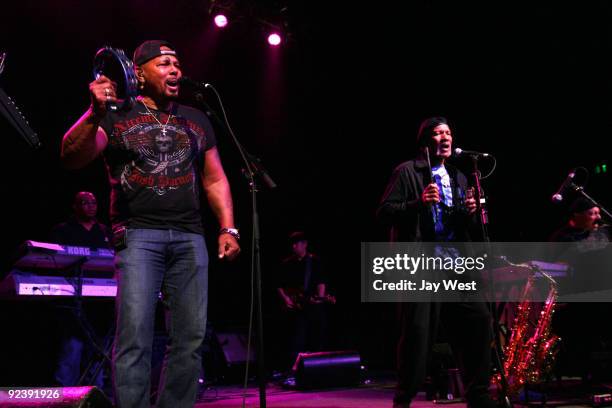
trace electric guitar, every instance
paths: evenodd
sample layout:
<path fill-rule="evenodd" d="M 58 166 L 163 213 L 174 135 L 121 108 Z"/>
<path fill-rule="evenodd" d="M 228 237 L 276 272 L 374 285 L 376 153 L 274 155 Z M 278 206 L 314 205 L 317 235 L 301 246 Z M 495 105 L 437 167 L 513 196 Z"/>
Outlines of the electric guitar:
<path fill-rule="evenodd" d="M 336 297 L 330 294 L 326 294 L 325 296 L 314 296 L 306 297 L 303 288 L 287 287 L 286 288 L 282 288 L 285 295 L 289 297 L 294 306 L 289 308 L 283 299 L 281 299 L 281 308 L 285 311 L 303 311 L 308 305 L 323 304 L 336 304 Z"/>

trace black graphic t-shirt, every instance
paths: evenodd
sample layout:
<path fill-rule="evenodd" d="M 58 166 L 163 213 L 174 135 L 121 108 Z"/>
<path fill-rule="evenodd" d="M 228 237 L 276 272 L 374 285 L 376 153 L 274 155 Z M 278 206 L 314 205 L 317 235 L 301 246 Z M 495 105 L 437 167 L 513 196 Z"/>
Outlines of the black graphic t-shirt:
<path fill-rule="evenodd" d="M 137 102 L 128 112 L 108 113 L 101 124 L 109 139 L 104 155 L 111 186 L 111 220 L 113 227 L 126 226 L 131 228 L 172 229 L 189 232 L 203 233 L 200 210 L 200 172 L 204 163 L 204 152 L 217 144 L 210 121 L 201 111 L 175 103 L 170 113 L 152 109 L 148 111 L 141 102 Z"/>

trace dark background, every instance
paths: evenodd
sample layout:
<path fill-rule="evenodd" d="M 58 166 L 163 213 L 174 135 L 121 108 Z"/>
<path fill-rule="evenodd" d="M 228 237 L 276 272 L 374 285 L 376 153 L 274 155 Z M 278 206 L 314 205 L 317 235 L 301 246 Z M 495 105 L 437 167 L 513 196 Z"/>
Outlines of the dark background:
<path fill-rule="evenodd" d="M 564 6 L 556 2 L 469 2 L 418 1 L 357 4 L 353 2 L 293 1 L 235 2 L 240 21 L 222 31 L 213 29 L 208 14 L 209 2 L 141 0 L 94 2 L 61 0 L 50 2 L 24 0 L 3 6 L 0 28 L 0 50 L 8 54 L 0 85 L 15 100 L 41 138 L 43 149 L 33 152 L 1 118 L 3 187 L 4 241 L 1 274 L 7 274 L 14 251 L 24 239 L 45 240 L 51 227 L 68 216 L 75 191 L 92 190 L 99 199 L 101 220 L 108 221 L 108 189 L 103 162 L 98 160 L 79 172 L 64 171 L 59 162 L 60 137 L 87 107 L 93 55 L 104 44 L 123 49 L 130 55 L 144 39 L 167 39 L 177 47 L 186 75 L 213 83 L 222 95 L 235 133 L 250 152 L 260 157 L 279 187 L 274 191 L 261 190 L 260 203 L 267 338 L 273 345 L 277 337 L 273 275 L 280 259 L 288 253 L 287 233 L 298 228 L 308 231 L 312 249 L 326 259 L 331 288 L 339 300 L 334 312 L 335 348 L 358 348 L 370 366 L 391 367 L 395 335 L 393 306 L 359 304 L 359 242 L 383 239 L 375 225 L 374 211 L 393 167 L 413 156 L 416 131 L 422 118 L 442 114 L 452 121 L 456 146 L 493 153 L 497 159 L 497 171 L 483 183 L 489 198 L 492 239 L 499 240 L 543 241 L 561 221 L 562 210 L 550 204 L 550 197 L 573 166 L 584 166 L 591 174 L 585 189 L 604 205 L 610 205 L 610 175 L 594 174 L 594 166 L 610 160 L 608 137 L 612 132 L 611 92 L 612 8 L 605 0 Z M 233 265 L 211 264 L 210 320 L 217 328 L 245 326 L 248 315 L 250 236 L 250 199 L 237 154 L 228 136 L 218 132 L 219 147 L 234 193 L 237 224 L 244 235 L 242 259 Z M 258 17 L 273 20 L 282 6 L 288 6 L 285 16 L 292 39 L 280 49 L 268 48 Z M 218 229 L 209 212 L 204 213 L 209 232 Z M 214 255 L 215 233 L 207 237 Z M 211 93 L 206 101 L 214 108 L 218 107 Z"/>

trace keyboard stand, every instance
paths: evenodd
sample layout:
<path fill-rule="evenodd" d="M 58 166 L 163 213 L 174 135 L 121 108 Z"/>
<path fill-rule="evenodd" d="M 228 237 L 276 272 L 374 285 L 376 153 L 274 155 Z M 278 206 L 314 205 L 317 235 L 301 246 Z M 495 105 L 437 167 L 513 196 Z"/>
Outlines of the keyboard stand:
<path fill-rule="evenodd" d="M 90 368 L 96 363 L 96 369 L 93 377 L 89 379 L 88 383 L 93 383 L 100 371 L 104 362 L 108 361 L 110 364 L 111 360 L 108 354 L 107 350 L 111 345 L 105 344 L 103 348 L 95 338 L 98 336 L 86 317 L 83 307 L 83 298 L 82 294 L 83 282 L 83 264 L 89 259 L 84 256 L 79 258 L 71 268 L 75 273 L 74 279 L 69 279 L 70 283 L 74 282 L 75 295 L 74 298 L 74 307 L 71 307 L 70 309 L 77 323 L 85 335 L 88 345 L 92 346 L 95 351 L 94 355 L 90 359 L 78 382 L 79 386 L 84 385 Z M 109 333 L 115 328 L 113 324 Z M 107 335 L 107 340 L 111 337 Z"/>

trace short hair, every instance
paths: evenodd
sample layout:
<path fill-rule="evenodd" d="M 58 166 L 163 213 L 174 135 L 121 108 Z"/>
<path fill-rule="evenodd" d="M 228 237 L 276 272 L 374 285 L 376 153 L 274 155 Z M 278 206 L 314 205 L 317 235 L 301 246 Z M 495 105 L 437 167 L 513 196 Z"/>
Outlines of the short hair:
<path fill-rule="evenodd" d="M 76 193 L 74 197 L 73 202 L 74 205 L 78 204 L 82 200 L 82 196 L 87 195 L 89 195 L 95 199 L 97 203 L 97 199 L 96 197 L 93 193 L 86 191 L 81 191 L 77 193 Z"/>
<path fill-rule="evenodd" d="M 440 125 L 445 125 L 449 126 L 448 120 L 444 117 L 440 116 L 432 117 L 426 119 L 421 122 L 417 135 L 417 146 L 420 147 L 425 146 L 429 142 L 431 137 L 433 133 L 433 129 Z"/>

